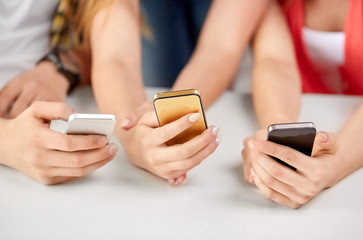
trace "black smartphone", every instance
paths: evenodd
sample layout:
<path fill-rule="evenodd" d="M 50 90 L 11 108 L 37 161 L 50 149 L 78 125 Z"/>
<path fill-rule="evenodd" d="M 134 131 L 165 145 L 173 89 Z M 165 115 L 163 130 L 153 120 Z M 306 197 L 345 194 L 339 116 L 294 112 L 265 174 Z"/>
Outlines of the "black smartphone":
<path fill-rule="evenodd" d="M 311 156 L 312 151 L 314 143 L 316 132 L 315 124 L 311 122 L 298 122 L 296 123 L 273 124 L 268 127 L 268 136 L 267 140 L 279 144 L 287 146 L 299 151 L 307 156 Z M 279 159 L 275 157 L 270 156 L 280 163 L 296 171 L 296 168 Z"/>

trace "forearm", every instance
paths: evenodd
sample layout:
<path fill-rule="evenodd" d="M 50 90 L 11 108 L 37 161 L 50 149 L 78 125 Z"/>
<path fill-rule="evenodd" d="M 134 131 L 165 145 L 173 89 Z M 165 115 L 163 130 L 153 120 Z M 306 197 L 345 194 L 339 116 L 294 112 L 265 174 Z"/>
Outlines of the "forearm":
<path fill-rule="evenodd" d="M 230 54 L 222 52 L 214 52 L 212 51 L 204 53 L 200 53 L 197 51 L 178 77 L 172 88 L 173 90 L 188 89 L 197 89 L 200 91 L 204 107 L 207 108 L 228 88 L 234 78 L 236 70 L 237 70 L 239 61 L 239 56 L 235 54 Z"/>
<path fill-rule="evenodd" d="M 214 0 L 211 6 L 201 32 L 196 48 L 190 61 L 181 73 L 172 89 L 195 88 L 200 90 L 205 107 L 209 107 L 230 84 L 233 80 L 241 58 L 242 54 L 263 14 L 268 6 L 269 0 L 249 1 L 236 1 Z"/>
<path fill-rule="evenodd" d="M 141 70 L 137 67 L 128 66 L 118 60 L 110 61 L 104 63 L 100 63 L 94 67 L 92 75 L 92 82 L 94 94 L 99 108 L 102 113 L 111 113 L 117 115 L 117 122 L 118 126 L 124 118 L 138 106 L 146 101 L 146 97 L 141 77 Z M 115 128 L 119 131 L 119 127 Z M 122 133 L 117 132 L 118 135 Z"/>
<path fill-rule="evenodd" d="M 356 170 L 363 166 L 363 149 L 361 146 L 363 135 L 363 129 L 362 125 L 363 119 L 363 105 L 361 105 L 359 109 L 350 117 L 338 134 L 338 143 L 339 149 L 336 155 L 335 164 L 334 170 L 336 168 L 335 176 L 332 181 L 330 185 L 331 186 Z"/>
<path fill-rule="evenodd" d="M 260 126 L 264 128 L 274 123 L 289 122 L 294 122 L 298 120 L 301 100 L 301 91 L 300 80 L 297 71 L 294 70 L 294 66 L 289 66 L 293 64 L 280 62 L 272 59 L 266 59 L 256 63 L 253 73 L 253 100 L 256 113 Z"/>

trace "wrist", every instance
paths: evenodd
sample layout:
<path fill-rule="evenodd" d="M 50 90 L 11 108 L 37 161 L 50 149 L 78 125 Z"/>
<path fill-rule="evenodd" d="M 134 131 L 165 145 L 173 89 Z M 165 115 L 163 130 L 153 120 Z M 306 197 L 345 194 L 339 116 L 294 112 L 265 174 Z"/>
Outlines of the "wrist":
<path fill-rule="evenodd" d="M 63 91 L 66 97 L 69 87 L 70 89 L 70 83 L 66 77 L 58 71 L 54 63 L 53 62 L 44 60 L 38 63 L 37 68 L 41 70 L 42 73 L 47 72 L 48 74 L 48 76 L 53 76 L 48 80 L 58 83 L 56 84 L 58 88 L 59 89 Z"/>
<path fill-rule="evenodd" d="M 73 61 L 72 57 L 65 53 L 61 53 L 58 49 L 53 49 L 53 50 L 43 57 L 38 63 L 40 63 L 46 61 L 51 62 L 54 66 L 57 72 L 65 78 L 69 83 L 69 87 L 67 91 L 67 93 L 71 93 L 75 87 L 76 87 L 80 84 L 81 80 L 81 75 L 80 71 L 79 66 L 75 64 L 75 60 Z"/>
<path fill-rule="evenodd" d="M 342 148 L 338 148 L 338 149 L 335 153 L 331 153 L 330 156 L 332 158 L 331 163 L 330 169 L 331 169 L 330 173 L 328 177 L 328 180 L 326 188 L 332 187 L 333 186 L 343 178 L 347 175 L 349 174 L 344 167 L 344 163 L 348 163 L 349 159 L 346 158 L 347 154 L 345 151 L 344 153 Z"/>

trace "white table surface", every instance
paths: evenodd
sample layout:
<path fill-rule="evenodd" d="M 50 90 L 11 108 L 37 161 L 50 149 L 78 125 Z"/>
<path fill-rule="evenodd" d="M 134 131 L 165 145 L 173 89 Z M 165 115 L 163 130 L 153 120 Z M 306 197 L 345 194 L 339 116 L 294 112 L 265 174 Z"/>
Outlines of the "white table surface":
<path fill-rule="evenodd" d="M 256 188 L 243 181 L 241 153 L 243 138 L 253 133 L 257 127 L 250 96 L 227 92 L 207 112 L 208 123 L 220 125 L 223 141 L 214 154 L 189 173 L 187 184 L 175 187 L 160 179 L 131 165 L 121 150 L 113 161 L 85 178 L 68 183 L 54 186 L 43 186 L 15 171 L 6 167 L 0 166 L 0 239 L 184 239 L 352 239 L 363 239 L 363 168 L 357 171 L 330 189 L 323 192 L 302 208 L 295 210 L 284 207 L 267 200 Z M 337 132 L 345 121 L 362 102 L 362 98 L 335 96 L 305 95 L 303 99 L 301 120 L 312 121 L 316 123 L 318 130 L 328 130 Z M 95 113 L 97 109 L 90 89 L 85 87 L 66 100 L 80 112 Z M 159 89 L 148 89 L 148 96 L 151 97 Z"/>

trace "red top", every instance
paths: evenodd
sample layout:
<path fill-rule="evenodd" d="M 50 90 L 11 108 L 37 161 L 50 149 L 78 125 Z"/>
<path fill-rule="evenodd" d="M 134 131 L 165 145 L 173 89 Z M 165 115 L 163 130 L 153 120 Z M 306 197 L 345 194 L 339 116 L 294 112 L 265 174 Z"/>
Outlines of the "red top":
<path fill-rule="evenodd" d="M 346 94 L 363 95 L 363 0 L 351 0 L 349 9 L 344 28 L 345 38 L 345 59 L 344 65 L 339 68 L 341 76 L 342 86 L 342 92 Z M 284 8 L 284 10 L 292 36 L 300 72 L 302 80 L 303 92 L 308 93 L 335 93 L 323 82 L 321 70 L 315 65 L 309 56 L 305 47 L 302 37 L 302 31 L 305 22 L 304 17 L 304 0 L 282 0 L 281 2 Z"/>

